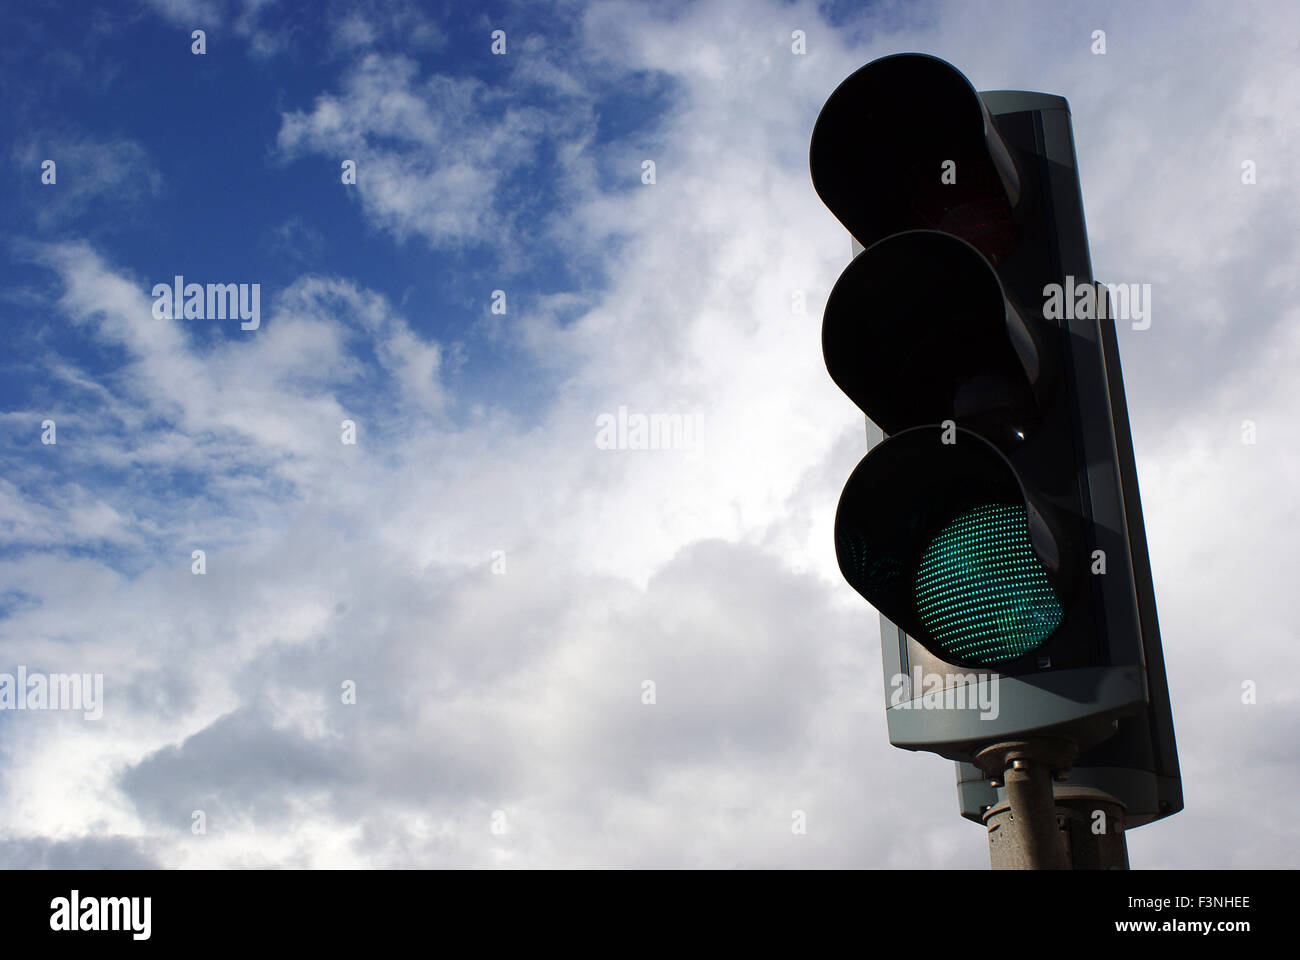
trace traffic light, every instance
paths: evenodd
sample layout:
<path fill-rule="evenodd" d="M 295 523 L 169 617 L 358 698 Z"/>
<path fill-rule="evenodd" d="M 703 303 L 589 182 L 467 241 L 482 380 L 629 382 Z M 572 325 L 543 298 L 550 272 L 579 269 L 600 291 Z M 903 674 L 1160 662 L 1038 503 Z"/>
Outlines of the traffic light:
<path fill-rule="evenodd" d="M 1145 779 L 1143 803 L 1161 816 L 1181 808 L 1177 760 L 1114 327 L 1092 277 L 1068 107 L 1060 96 L 1012 91 L 979 94 L 958 70 L 934 56 L 902 54 L 873 61 L 847 78 L 825 103 L 813 131 L 809 156 L 813 186 L 861 248 L 828 296 L 821 336 L 828 373 L 866 415 L 876 441 L 849 477 L 834 523 L 837 555 L 845 579 L 881 613 L 891 742 L 968 762 L 983 746 L 1028 737 L 1065 736 L 1082 750 L 1081 765 L 1105 742 Z M 996 675 L 998 711 L 946 708 L 954 693 Z M 1081 292 L 1061 310 L 1063 291 Z"/>

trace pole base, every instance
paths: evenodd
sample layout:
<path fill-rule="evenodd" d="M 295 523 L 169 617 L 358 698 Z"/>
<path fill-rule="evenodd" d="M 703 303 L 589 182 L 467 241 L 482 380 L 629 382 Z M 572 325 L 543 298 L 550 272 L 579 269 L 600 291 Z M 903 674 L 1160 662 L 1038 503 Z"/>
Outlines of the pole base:
<path fill-rule="evenodd" d="M 1129 869 L 1125 829 L 1125 805 L 1104 791 L 1066 784 L 1054 784 L 1053 797 L 1056 829 L 1051 842 L 1059 859 L 1052 868 L 1076 870 Z M 1043 857 L 1031 855 L 1024 828 L 1014 818 L 1010 800 L 1003 800 L 985 812 L 984 821 L 988 831 L 991 869 L 1044 869 Z"/>

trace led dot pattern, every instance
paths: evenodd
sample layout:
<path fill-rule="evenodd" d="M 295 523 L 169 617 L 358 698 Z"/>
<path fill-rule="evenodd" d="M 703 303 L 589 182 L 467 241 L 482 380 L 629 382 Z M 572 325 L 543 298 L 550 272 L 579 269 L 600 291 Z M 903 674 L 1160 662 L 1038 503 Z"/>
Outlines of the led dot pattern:
<path fill-rule="evenodd" d="M 917 568 L 915 596 L 918 615 L 941 651 L 962 660 L 989 663 L 1013 659 L 1037 648 L 1059 627 L 1062 617 L 1061 603 L 1029 541 L 1026 509 L 1005 505 L 983 505 L 962 514 L 946 525 L 927 547 Z"/>

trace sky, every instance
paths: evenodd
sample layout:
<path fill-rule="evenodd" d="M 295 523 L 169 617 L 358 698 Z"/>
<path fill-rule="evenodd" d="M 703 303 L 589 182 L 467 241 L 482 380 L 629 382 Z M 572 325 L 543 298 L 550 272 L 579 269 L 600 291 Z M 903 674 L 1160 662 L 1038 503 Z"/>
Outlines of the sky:
<path fill-rule="evenodd" d="M 772 1 L 453 3 L 152 0 L 10 4 L 0 16 L 0 314 L 9 347 L 0 354 L 0 672 L 102 674 L 102 713 L 0 710 L 0 865 L 8 867 L 581 867 L 988 868 L 984 830 L 958 816 L 952 762 L 887 743 L 877 615 L 839 575 L 831 530 L 840 489 L 865 450 L 862 415 L 826 375 L 819 333 L 824 300 L 851 256 L 849 237 L 811 189 L 807 144 L 820 107 L 842 79 L 877 56 L 918 50 L 950 60 L 980 89 L 1040 89 L 1070 101 L 1095 276 L 1152 286 L 1151 327 L 1119 332 L 1187 809 L 1127 836 L 1134 867 L 1300 866 L 1296 590 L 1300 193 L 1291 163 L 1300 151 L 1300 8 L 1277 3 L 777 3 Z M 259 285 L 257 312 L 173 317 L 153 290 L 180 275 L 188 283 Z M 643 449 L 601 426 L 655 414 L 691 428 L 665 449 Z"/>

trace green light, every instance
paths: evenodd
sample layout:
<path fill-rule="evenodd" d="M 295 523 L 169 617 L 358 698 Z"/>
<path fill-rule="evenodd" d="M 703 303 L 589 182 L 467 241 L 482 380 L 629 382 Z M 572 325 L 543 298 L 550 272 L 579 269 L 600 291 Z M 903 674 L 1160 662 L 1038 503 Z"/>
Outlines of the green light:
<path fill-rule="evenodd" d="M 1016 658 L 1038 647 L 1059 627 L 1062 617 L 1061 603 L 1030 543 L 1025 509 L 1002 505 L 984 505 L 956 517 L 934 538 L 921 557 L 916 580 L 916 603 L 919 616 L 942 651 L 964 660 L 988 663 Z"/>

